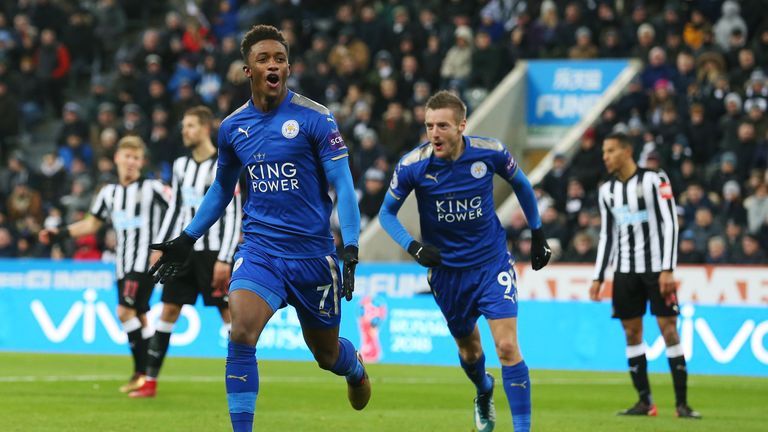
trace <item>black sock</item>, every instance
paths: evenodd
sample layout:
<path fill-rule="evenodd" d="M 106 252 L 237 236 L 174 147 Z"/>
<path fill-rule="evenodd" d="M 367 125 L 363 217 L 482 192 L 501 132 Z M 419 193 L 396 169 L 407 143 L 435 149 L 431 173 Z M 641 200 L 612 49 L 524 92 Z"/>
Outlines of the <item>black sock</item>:
<path fill-rule="evenodd" d="M 148 377 L 155 378 L 158 376 L 168 349 L 171 333 L 162 331 L 156 331 L 152 338 L 150 339 L 147 351 L 147 373 Z"/>
<path fill-rule="evenodd" d="M 676 398 L 676 406 L 687 405 L 687 370 L 685 356 L 667 358 L 668 359 L 673 381 L 674 390 Z"/>
<path fill-rule="evenodd" d="M 134 364 L 134 373 L 145 373 L 146 367 L 146 348 L 147 344 L 142 334 L 142 328 L 140 327 L 127 333 L 130 348 L 132 353 Z"/>
<path fill-rule="evenodd" d="M 633 384 L 639 395 L 640 400 L 647 404 L 651 405 L 651 394 L 647 371 L 647 362 L 646 355 L 642 354 L 628 359 L 630 374 Z"/>

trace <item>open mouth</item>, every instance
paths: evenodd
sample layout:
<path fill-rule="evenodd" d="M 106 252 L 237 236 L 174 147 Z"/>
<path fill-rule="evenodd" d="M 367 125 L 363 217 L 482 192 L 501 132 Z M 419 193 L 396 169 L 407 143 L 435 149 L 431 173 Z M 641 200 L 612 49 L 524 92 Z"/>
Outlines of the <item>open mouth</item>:
<path fill-rule="evenodd" d="M 433 142 L 433 146 L 436 151 L 442 151 L 443 147 L 443 143 L 441 142 Z"/>
<path fill-rule="evenodd" d="M 266 76 L 267 84 L 270 88 L 276 88 L 279 86 L 280 80 L 278 74 L 273 73 L 271 73 Z"/>

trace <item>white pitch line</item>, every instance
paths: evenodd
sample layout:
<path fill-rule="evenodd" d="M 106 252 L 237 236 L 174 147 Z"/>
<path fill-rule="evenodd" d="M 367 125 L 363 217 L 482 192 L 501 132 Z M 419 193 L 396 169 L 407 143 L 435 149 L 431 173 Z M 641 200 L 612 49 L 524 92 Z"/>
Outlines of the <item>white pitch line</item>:
<path fill-rule="evenodd" d="M 15 383 L 28 382 L 32 383 L 51 382 L 97 382 L 122 381 L 127 378 L 123 375 L 43 375 L 39 376 L 31 375 L 24 376 L 0 376 L 0 383 Z M 549 379 L 532 379 L 532 385 L 627 385 L 627 379 L 611 378 L 577 379 L 559 378 Z M 453 384 L 465 383 L 466 379 L 454 379 L 391 377 L 372 377 L 371 381 L 383 384 L 428 385 Z M 274 376 L 260 376 L 258 381 L 266 383 L 337 383 L 340 379 L 336 377 L 296 377 Z M 167 382 L 220 383 L 223 377 L 218 376 L 161 376 L 160 381 Z"/>

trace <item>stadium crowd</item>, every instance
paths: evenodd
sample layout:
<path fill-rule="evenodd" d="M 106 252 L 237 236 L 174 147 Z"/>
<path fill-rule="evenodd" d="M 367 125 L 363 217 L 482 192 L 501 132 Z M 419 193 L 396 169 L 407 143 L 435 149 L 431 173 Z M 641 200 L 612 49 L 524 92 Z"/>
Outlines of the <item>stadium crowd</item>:
<path fill-rule="evenodd" d="M 628 53 L 644 62 L 644 70 L 584 135 L 574 156 L 556 155 L 552 171 L 536 187 L 544 228 L 560 262 L 594 262 L 600 220 L 596 204 L 597 185 L 604 177 L 601 150 L 602 137 L 621 129 L 633 137 L 640 166 L 664 168 L 672 180 L 681 228 L 679 263 L 765 263 L 768 246 L 768 76 L 768 27 L 757 0 L 656 2 L 479 0 L 409 1 L 214 0 L 151 2 L 131 0 L 0 0 L 0 257 L 111 258 L 116 242 L 109 229 L 63 248 L 42 246 L 35 241 L 38 230 L 82 218 L 99 186 L 115 179 L 113 156 L 117 140 L 130 133 L 143 137 L 150 151 L 149 176 L 169 181 L 171 161 L 183 153 L 178 123 L 183 112 L 194 105 L 207 104 L 221 120 L 250 97 L 238 44 L 241 34 L 256 23 L 274 24 L 283 31 L 291 46 L 289 87 L 329 107 L 334 112 L 349 149 L 364 224 L 378 213 L 393 165 L 403 153 L 424 140 L 424 102 L 436 89 L 453 89 L 469 101 L 470 111 L 522 59 L 549 58 L 587 59 L 625 57 Z M 530 237 L 522 212 L 506 222 L 511 247 L 521 262 L 529 259 Z M 32 141 L 45 150 L 35 155 L 25 143 Z M 40 131 L 55 126 L 50 138 Z"/>

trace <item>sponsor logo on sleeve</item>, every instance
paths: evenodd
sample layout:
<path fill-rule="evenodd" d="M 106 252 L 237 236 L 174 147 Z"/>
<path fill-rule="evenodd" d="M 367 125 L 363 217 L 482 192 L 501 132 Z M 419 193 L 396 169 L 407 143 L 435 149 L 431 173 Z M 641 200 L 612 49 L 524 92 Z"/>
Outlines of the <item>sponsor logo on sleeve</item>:
<path fill-rule="evenodd" d="M 660 194 L 663 199 L 668 200 L 673 198 L 672 188 L 670 183 L 665 181 L 662 181 L 659 187 Z"/>
<path fill-rule="evenodd" d="M 338 130 L 335 130 L 330 133 L 328 138 L 329 142 L 330 149 L 334 151 L 339 150 L 346 147 L 342 137 Z"/>

